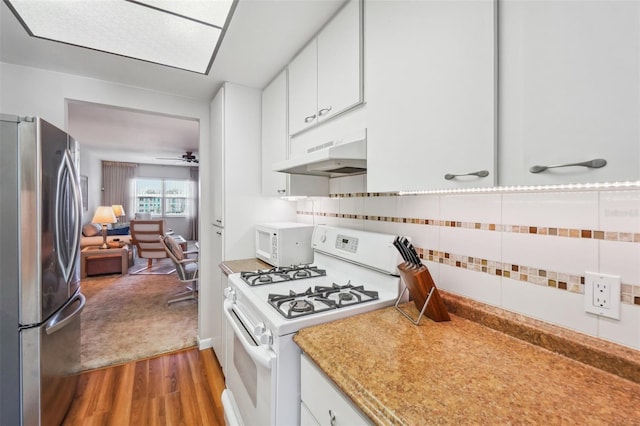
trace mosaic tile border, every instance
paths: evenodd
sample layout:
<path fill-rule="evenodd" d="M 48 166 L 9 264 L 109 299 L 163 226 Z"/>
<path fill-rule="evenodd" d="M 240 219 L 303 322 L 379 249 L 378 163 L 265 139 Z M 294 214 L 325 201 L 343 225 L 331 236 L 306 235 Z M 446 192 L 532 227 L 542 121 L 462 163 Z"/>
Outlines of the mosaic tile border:
<path fill-rule="evenodd" d="M 499 276 L 532 284 L 551 287 L 576 293 L 583 294 L 584 290 L 585 276 L 576 275 L 532 267 L 507 263 L 481 258 L 462 255 L 417 247 L 416 248 L 420 258 L 432 262 L 477 272 L 486 273 L 490 275 Z M 623 283 L 621 287 L 621 302 L 633 305 L 640 305 L 640 287 Z"/>
<path fill-rule="evenodd" d="M 516 233 L 573 238 L 590 239 L 623 242 L 640 243 L 640 233 L 607 231 L 572 228 L 544 227 L 525 225 L 516 225 L 455 221 L 432 219 L 395 217 L 387 216 L 361 215 L 320 212 L 296 211 L 300 215 L 306 215 L 347 219 L 366 220 L 436 226 L 472 229 L 490 231 Z"/>
<path fill-rule="evenodd" d="M 584 293 L 584 276 L 569 274 L 562 272 L 545 270 L 524 265 L 518 265 L 487 259 L 461 255 L 424 248 L 416 247 L 420 258 L 433 262 L 464 269 L 508 278 L 533 284 L 551 287 L 576 293 Z M 587 238 L 631 242 L 636 243 L 640 242 L 640 234 L 569 229 L 565 228 L 548 228 L 527 226 L 488 224 L 469 222 L 462 222 L 439 220 L 402 218 L 392 217 L 315 212 L 297 211 L 297 215 L 307 215 L 325 217 L 362 220 L 384 221 L 388 222 L 453 227 L 503 232 L 510 232 L 574 238 Z M 622 283 L 621 290 L 621 302 L 633 305 L 640 305 L 640 285 Z M 629 234 L 635 237 L 629 240 Z"/>

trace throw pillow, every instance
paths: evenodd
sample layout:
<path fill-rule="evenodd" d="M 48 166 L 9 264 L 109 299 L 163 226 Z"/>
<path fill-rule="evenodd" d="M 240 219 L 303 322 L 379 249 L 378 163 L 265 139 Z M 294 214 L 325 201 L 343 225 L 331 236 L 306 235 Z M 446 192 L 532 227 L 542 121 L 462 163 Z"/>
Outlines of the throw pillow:
<path fill-rule="evenodd" d="M 84 225 L 82 229 L 82 234 L 86 237 L 91 237 L 95 236 L 99 234 L 101 230 L 100 225 L 95 225 L 97 224 L 89 223 L 91 224 Z"/>
<path fill-rule="evenodd" d="M 181 247 L 179 245 L 173 238 L 166 236 L 168 237 L 164 237 L 164 240 L 167 246 L 176 258 L 179 261 L 184 259 L 184 254 Z"/>
<path fill-rule="evenodd" d="M 108 236 L 117 235 L 129 235 L 129 226 L 125 226 L 127 227 L 114 228 L 110 229 L 107 230 L 107 234 Z"/>

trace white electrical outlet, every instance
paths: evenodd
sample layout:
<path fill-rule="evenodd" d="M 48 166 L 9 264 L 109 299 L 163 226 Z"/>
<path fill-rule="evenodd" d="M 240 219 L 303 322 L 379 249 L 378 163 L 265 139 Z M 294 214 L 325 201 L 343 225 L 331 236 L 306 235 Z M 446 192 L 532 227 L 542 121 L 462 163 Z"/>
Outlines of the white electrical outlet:
<path fill-rule="evenodd" d="M 605 280 L 601 279 L 601 277 L 599 277 L 593 281 L 593 291 L 592 302 L 594 306 L 607 309 L 611 309 L 611 289 L 609 283 Z"/>
<path fill-rule="evenodd" d="M 620 319 L 621 289 L 621 283 L 620 276 L 609 275 L 589 272 L 585 272 L 584 301 L 584 307 L 586 312 L 615 319 Z"/>

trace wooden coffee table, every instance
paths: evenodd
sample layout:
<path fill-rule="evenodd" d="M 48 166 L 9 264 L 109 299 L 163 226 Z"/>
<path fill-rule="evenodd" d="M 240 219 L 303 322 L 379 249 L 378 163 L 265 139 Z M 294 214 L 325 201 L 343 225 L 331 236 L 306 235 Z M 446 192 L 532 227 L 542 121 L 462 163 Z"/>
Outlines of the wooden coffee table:
<path fill-rule="evenodd" d="M 108 274 L 124 274 L 128 273 L 130 247 L 127 244 L 120 248 L 114 248 L 102 249 L 99 247 L 85 247 L 81 252 L 81 278 L 85 278 L 89 276 Z"/>

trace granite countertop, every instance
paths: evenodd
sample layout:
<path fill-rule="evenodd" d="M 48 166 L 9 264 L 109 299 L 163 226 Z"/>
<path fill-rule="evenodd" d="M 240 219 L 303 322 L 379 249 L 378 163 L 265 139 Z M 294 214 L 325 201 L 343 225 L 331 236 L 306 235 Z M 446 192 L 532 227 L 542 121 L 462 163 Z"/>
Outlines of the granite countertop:
<path fill-rule="evenodd" d="M 227 275 L 234 273 L 248 271 L 255 271 L 259 269 L 268 269 L 272 268 L 272 266 L 256 258 L 248 258 L 250 259 L 231 260 L 222 262 L 219 266 L 223 271 Z"/>
<path fill-rule="evenodd" d="M 450 322 L 435 323 L 425 317 L 417 327 L 391 307 L 300 330 L 294 339 L 302 349 L 373 422 L 380 425 L 397 424 L 417 425 L 422 424 L 640 424 L 640 383 L 633 380 L 640 369 L 639 352 L 616 345 L 598 344 L 586 336 L 537 327 L 537 322 L 523 321 L 523 328 L 514 327 L 513 319 L 493 308 L 479 313 L 463 303 L 461 309 L 454 297 L 443 296 L 448 309 L 452 314 Z M 569 352 L 587 353 L 581 361 L 553 352 L 555 343 L 559 347 L 569 346 Z M 592 366 L 598 362 L 607 363 L 603 353 L 610 353 L 618 375 Z M 526 341 L 526 335 L 543 342 L 551 341 L 551 350 Z M 418 312 L 410 302 L 402 307 L 416 317 Z M 471 317 L 470 311 L 477 312 L 473 322 L 459 315 Z M 579 343 L 583 337 L 588 342 L 584 345 Z M 593 357 L 597 362 L 588 362 Z"/>

